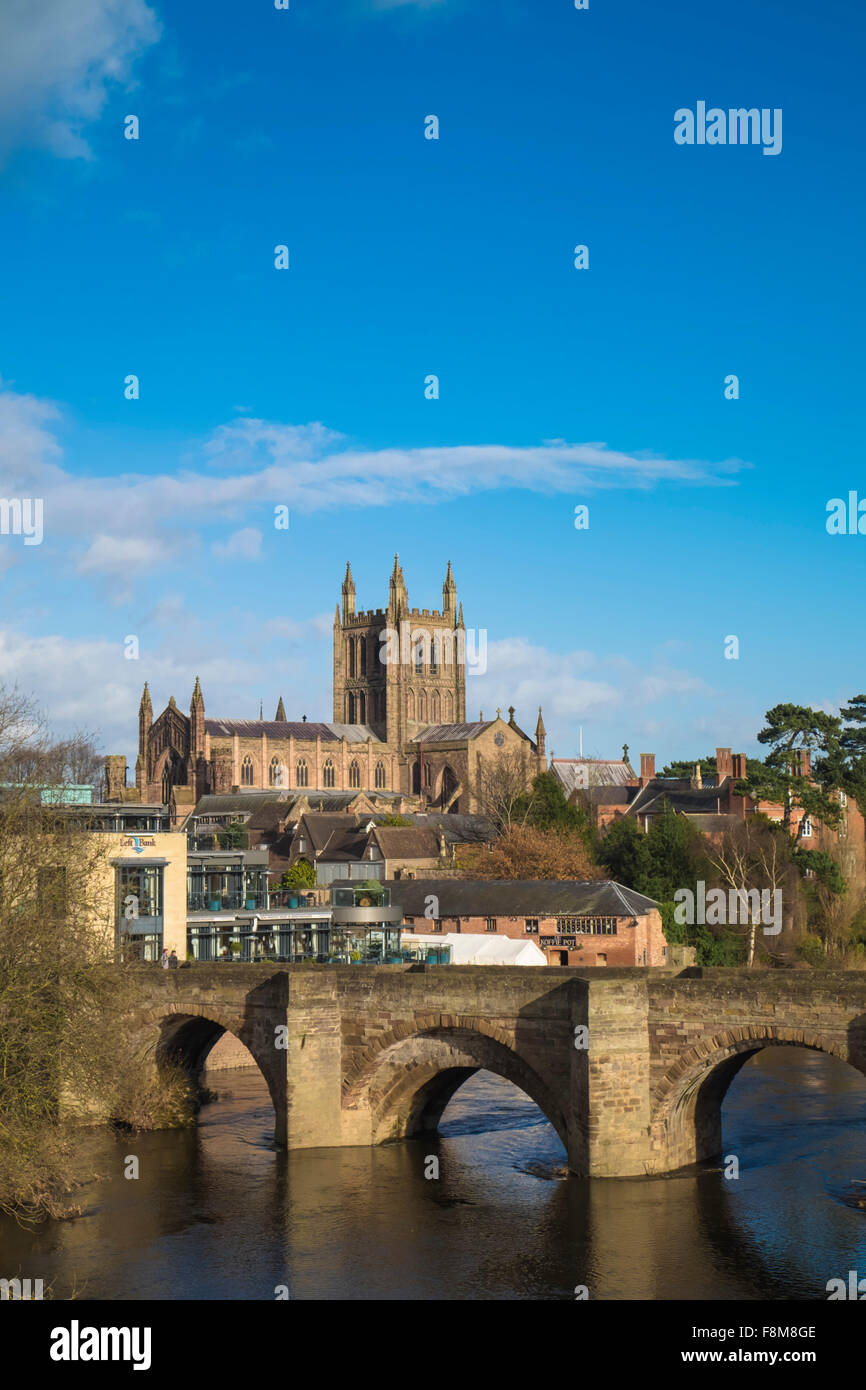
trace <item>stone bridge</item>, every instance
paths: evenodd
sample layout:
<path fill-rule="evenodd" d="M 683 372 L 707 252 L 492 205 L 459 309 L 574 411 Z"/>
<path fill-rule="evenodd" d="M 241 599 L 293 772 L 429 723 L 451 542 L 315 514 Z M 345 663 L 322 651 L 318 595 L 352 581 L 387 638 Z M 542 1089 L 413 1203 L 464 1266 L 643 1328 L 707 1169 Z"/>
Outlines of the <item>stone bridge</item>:
<path fill-rule="evenodd" d="M 131 1022 L 140 1047 L 157 1065 L 174 1056 L 198 1080 L 214 1042 L 228 1029 L 248 1047 L 267 1081 L 274 1107 L 276 1143 L 289 1149 L 376 1144 L 434 1130 L 452 1094 L 475 1070 L 484 1067 L 518 1085 L 540 1108 L 559 1133 L 574 1174 L 611 1177 L 666 1172 L 721 1154 L 721 1103 L 736 1072 L 761 1048 L 783 1044 L 826 1051 L 866 1074 L 866 973 L 789 971 L 612 969 L 481 967 L 258 965 L 195 965 L 175 972 L 140 966 L 139 1005 Z"/>

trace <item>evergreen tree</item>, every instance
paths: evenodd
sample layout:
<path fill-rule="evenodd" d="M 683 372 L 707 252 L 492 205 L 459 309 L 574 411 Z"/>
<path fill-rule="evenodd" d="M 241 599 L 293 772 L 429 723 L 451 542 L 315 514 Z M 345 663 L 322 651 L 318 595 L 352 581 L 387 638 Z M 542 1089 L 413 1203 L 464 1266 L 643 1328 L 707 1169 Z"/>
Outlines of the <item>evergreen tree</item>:
<path fill-rule="evenodd" d="M 747 768 L 747 777 L 736 789 L 755 799 L 782 805 L 785 828 L 790 826 L 792 810 L 796 808 L 831 828 L 839 823 L 841 812 L 834 790 L 839 779 L 841 719 L 818 710 L 791 704 L 779 704 L 766 712 L 767 726 L 756 735 L 759 742 L 771 748 L 764 761 Z M 800 755 L 806 750 L 823 755 L 816 760 L 809 777 L 800 773 Z"/>
<path fill-rule="evenodd" d="M 597 854 L 599 860 L 614 881 L 637 891 L 642 891 L 650 868 L 650 858 L 647 846 L 647 838 L 633 817 L 624 816 L 612 822 L 603 838 L 599 839 Z"/>

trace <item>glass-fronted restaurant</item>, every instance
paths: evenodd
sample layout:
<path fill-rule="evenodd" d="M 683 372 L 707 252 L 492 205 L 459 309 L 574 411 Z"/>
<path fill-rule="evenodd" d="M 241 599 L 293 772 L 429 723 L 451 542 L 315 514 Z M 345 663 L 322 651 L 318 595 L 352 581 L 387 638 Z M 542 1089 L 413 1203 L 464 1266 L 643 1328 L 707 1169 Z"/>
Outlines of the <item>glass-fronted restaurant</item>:
<path fill-rule="evenodd" d="M 268 908 L 268 855 L 266 851 L 230 850 L 190 852 L 187 857 L 187 905 L 190 912 L 256 911 Z"/>
<path fill-rule="evenodd" d="M 316 906 L 314 894 L 297 894 L 297 906 L 271 909 L 266 904 L 257 910 L 245 900 L 242 911 L 216 906 L 218 897 L 206 898 L 207 908 L 201 909 L 203 896 L 197 885 L 188 914 L 188 947 L 194 959 L 206 961 L 217 960 L 340 963 L 398 963 L 418 957 L 413 950 L 404 954 L 401 949 L 402 909 L 390 905 L 390 889 L 381 885 L 345 884 L 332 887 L 329 905 Z"/>

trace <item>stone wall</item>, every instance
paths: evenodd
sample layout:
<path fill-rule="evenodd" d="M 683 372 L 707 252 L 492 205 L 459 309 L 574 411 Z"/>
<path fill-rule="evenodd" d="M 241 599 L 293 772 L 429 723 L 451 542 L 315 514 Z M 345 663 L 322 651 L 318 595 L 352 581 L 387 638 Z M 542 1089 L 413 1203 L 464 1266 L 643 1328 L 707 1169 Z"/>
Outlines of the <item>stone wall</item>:
<path fill-rule="evenodd" d="M 578 970 L 563 968 L 382 966 L 196 966 L 172 972 L 141 968 L 141 1003 L 132 1024 L 156 1061 L 180 1054 L 192 1075 L 199 1075 L 222 1027 L 243 1043 L 266 1076 L 274 1104 L 276 1140 L 291 1148 L 371 1144 L 433 1129 L 454 1090 L 477 1068 L 488 1068 L 522 1087 L 557 1128 L 576 1174 L 611 1177 L 670 1171 L 720 1153 L 721 1105 L 732 1078 L 752 1054 L 769 1044 L 817 1047 L 866 1073 L 866 975 L 859 973 L 636 969 Z"/>

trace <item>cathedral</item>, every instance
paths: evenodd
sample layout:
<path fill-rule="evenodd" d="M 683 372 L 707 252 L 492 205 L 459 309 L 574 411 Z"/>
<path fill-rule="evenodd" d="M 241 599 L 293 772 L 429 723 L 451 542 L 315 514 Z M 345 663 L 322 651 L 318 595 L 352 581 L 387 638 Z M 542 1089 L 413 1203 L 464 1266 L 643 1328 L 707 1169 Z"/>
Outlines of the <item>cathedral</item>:
<path fill-rule="evenodd" d="M 147 683 L 140 704 L 135 789 L 126 788 L 126 760 L 115 755 L 106 759 L 106 799 L 169 804 L 175 820 L 207 793 L 277 789 L 315 793 L 364 792 L 377 801 L 404 810 L 476 811 L 483 767 L 510 753 L 522 762 L 527 787 L 546 766 L 545 733 L 540 707 L 534 741 L 515 724 L 513 706 L 508 717 L 466 722 L 466 631 L 450 561 L 442 589 L 442 609 L 411 609 L 400 560 L 395 556 L 386 607 L 358 611 L 351 568 L 348 564 L 333 623 L 333 723 L 288 720 L 281 697 L 273 719 L 207 718 L 201 685 L 196 677 L 188 716 L 180 711 L 173 696 L 155 720 Z"/>

